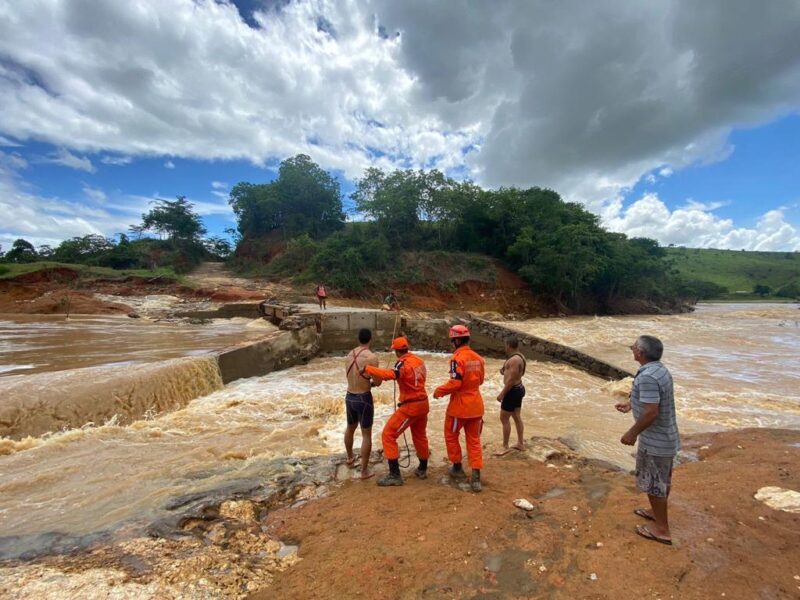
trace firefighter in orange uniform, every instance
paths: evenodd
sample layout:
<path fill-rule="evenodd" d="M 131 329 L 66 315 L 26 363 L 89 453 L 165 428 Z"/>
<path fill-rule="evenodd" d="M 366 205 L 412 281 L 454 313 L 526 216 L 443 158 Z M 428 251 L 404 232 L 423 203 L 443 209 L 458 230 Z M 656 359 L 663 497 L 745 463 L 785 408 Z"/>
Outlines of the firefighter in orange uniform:
<path fill-rule="evenodd" d="M 389 464 L 389 474 L 377 482 L 379 486 L 396 486 L 403 485 L 399 464 L 399 451 L 397 439 L 406 429 L 410 429 L 413 442 L 420 465 L 415 471 L 417 477 L 424 480 L 427 476 L 427 464 L 429 456 L 429 447 L 426 431 L 429 406 L 427 393 L 425 388 L 426 374 L 425 363 L 417 356 L 409 352 L 409 345 L 405 336 L 394 339 L 391 346 L 397 357 L 397 361 L 392 369 L 382 369 L 369 365 L 364 368 L 364 375 L 379 380 L 397 380 L 400 394 L 397 409 L 387 422 L 382 433 L 383 450 Z"/>
<path fill-rule="evenodd" d="M 449 472 L 451 477 L 459 479 L 466 477 L 462 464 L 462 452 L 459 440 L 460 429 L 464 428 L 469 463 L 471 468 L 471 489 L 476 492 L 481 491 L 480 471 L 482 467 L 482 452 L 480 436 L 483 424 L 484 404 L 479 388 L 484 383 L 484 359 L 469 347 L 470 333 L 465 325 L 455 325 L 449 329 L 449 336 L 455 349 L 450 363 L 450 380 L 434 390 L 434 398 L 450 395 L 445 421 L 444 434 L 449 459 L 452 464 Z"/>

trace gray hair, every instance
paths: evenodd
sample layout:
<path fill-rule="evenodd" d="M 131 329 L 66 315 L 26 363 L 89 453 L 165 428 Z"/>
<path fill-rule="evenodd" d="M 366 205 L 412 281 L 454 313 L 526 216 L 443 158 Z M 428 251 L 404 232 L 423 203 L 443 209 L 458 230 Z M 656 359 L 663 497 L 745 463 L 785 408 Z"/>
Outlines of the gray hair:
<path fill-rule="evenodd" d="M 660 360 L 663 354 L 663 344 L 657 337 L 646 335 L 642 335 L 637 338 L 635 344 L 640 351 L 648 361 L 656 361 Z"/>

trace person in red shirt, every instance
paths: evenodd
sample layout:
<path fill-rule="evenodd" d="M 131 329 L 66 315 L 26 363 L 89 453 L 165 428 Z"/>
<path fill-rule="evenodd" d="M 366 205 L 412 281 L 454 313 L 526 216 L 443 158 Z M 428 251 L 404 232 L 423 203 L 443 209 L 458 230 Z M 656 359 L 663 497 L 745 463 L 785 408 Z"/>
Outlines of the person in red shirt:
<path fill-rule="evenodd" d="M 455 349 L 450 364 L 450 378 L 448 382 L 436 388 L 434 392 L 434 399 L 450 395 L 445 421 L 444 434 L 448 456 L 452 464 L 449 472 L 452 478 L 466 478 L 462 465 L 462 452 L 459 440 L 460 430 L 464 428 L 468 457 L 471 469 L 471 489 L 476 492 L 481 491 L 480 471 L 482 467 L 482 453 L 480 436 L 483 424 L 484 405 L 479 387 L 484 383 L 485 360 L 469 347 L 470 333 L 465 325 L 456 325 L 450 328 L 449 337 Z"/>
<path fill-rule="evenodd" d="M 324 285 L 320 283 L 316 287 L 316 295 L 318 299 L 320 309 L 325 310 L 326 308 L 326 302 L 327 294 Z"/>
<path fill-rule="evenodd" d="M 377 482 L 379 486 L 396 486 L 403 485 L 399 464 L 399 451 L 397 440 L 406 429 L 410 429 L 413 442 L 420 465 L 414 472 L 419 479 L 427 478 L 427 464 L 429 456 L 429 446 L 426 431 L 429 408 L 428 396 L 425 388 L 426 376 L 426 367 L 423 360 L 409 351 L 409 343 L 405 337 L 398 337 L 393 340 L 391 347 L 395 352 L 397 361 L 392 369 L 382 369 L 368 364 L 363 371 L 365 375 L 379 381 L 397 380 L 399 388 L 399 403 L 395 412 L 385 424 L 382 434 L 383 451 L 389 465 L 389 474 Z"/>

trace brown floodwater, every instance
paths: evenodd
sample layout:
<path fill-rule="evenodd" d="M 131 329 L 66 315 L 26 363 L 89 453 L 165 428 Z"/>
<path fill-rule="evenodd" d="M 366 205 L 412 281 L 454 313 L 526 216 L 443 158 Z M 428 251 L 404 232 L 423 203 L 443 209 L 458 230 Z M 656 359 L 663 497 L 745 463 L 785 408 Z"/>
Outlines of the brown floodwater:
<path fill-rule="evenodd" d="M 233 383 L 196 399 L 181 409 L 122 426 L 114 424 L 67 431 L 44 437 L 0 441 L 0 543 L 10 555 L 39 548 L 53 532 L 81 537 L 131 524 L 152 522 L 165 514 L 170 499 L 249 480 L 268 481 L 292 470 L 292 458 L 341 453 L 344 424 L 342 359 L 321 357 L 305 365 Z M 705 305 L 693 314 L 672 316 L 545 319 L 508 323 L 512 327 L 571 345 L 635 371 L 628 347 L 639 333 L 657 334 L 666 344 L 664 359 L 675 377 L 680 429 L 686 432 L 744 426 L 800 427 L 800 381 L 792 368 L 800 347 L 800 311 L 793 305 Z M 630 381 L 606 382 L 570 367 L 551 363 L 530 363 L 525 379 L 528 392 L 523 408 L 527 435 L 563 437 L 587 455 L 630 466 L 632 449 L 620 445 L 618 439 L 630 424 L 630 416 L 617 413 L 612 405 L 626 394 Z M 501 442 L 496 396 L 501 387 L 500 360 L 488 359 L 484 395 L 486 407 L 484 438 L 488 453 Z M 435 465 L 445 461 L 442 429 L 446 400 L 433 400 L 428 429 Z M 376 424 L 373 442 L 379 448 L 379 429 L 392 411 L 393 389 L 389 381 L 376 390 Z M 428 364 L 429 391 L 447 378 L 448 356 L 421 352 Z M 485 467 L 486 479 L 491 480 L 491 470 L 503 465 L 489 461 Z M 42 364 L 53 358 L 37 358 L 31 349 L 28 362 Z M 108 325 L 110 337 L 119 340 L 119 331 Z M 381 364 L 390 364 L 392 356 L 382 353 Z M 210 334 L 197 347 L 213 344 Z"/>
<path fill-rule="evenodd" d="M 171 322 L 155 322 L 145 319 L 132 319 L 126 316 L 110 316 L 76 315 L 67 319 L 62 315 L 0 315 L 0 377 L 74 369 L 96 366 L 130 366 L 180 357 L 201 355 L 207 352 L 244 341 L 257 339 L 275 328 L 265 321 L 253 321 L 246 319 L 215 320 L 203 325 Z"/>

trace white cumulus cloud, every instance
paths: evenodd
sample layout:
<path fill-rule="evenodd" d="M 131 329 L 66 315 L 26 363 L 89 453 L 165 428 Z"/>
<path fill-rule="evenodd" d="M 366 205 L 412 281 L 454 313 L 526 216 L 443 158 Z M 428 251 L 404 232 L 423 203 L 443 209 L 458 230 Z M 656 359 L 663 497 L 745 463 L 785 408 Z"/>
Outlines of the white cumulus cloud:
<path fill-rule="evenodd" d="M 470 3 L 418 0 L 301 0 L 244 4 L 263 7 L 243 19 L 235 5 L 225 0 L 132 0 L 118 3 L 89 0 L 29 0 L 3 3 L 0 14 L 0 133 L 6 141 L 43 141 L 61 149 L 45 160 L 93 173 L 88 153 L 103 153 L 103 164 L 125 164 L 129 157 L 162 157 L 165 168 L 175 168 L 174 159 L 244 159 L 263 165 L 303 152 L 327 169 L 341 170 L 349 179 L 358 178 L 367 166 L 442 169 L 470 177 L 484 185 L 545 185 L 584 205 L 607 221 L 620 218 L 623 193 L 643 177 L 666 177 L 687 165 L 722 160 L 734 150 L 728 139 L 732 128 L 755 126 L 800 110 L 800 46 L 797 33 L 800 5 L 796 0 L 728 0 L 633 2 L 626 0 L 541 0 Z"/>
<path fill-rule="evenodd" d="M 89 158 L 77 156 L 64 148 L 60 148 L 56 151 L 38 159 L 38 162 L 58 165 L 73 169 L 93 173 L 97 171 Z"/>
<path fill-rule="evenodd" d="M 760 251 L 800 250 L 800 230 L 786 222 L 783 208 L 771 210 L 761 216 L 753 228 L 736 227 L 731 219 L 721 218 L 712 212 L 723 204 L 704 205 L 699 203 L 691 203 L 671 211 L 656 194 L 647 194 L 613 217 L 606 220 L 604 224 L 612 230 L 622 232 L 634 237 L 646 237 L 654 239 L 665 245 L 672 244 L 683 246 L 728 249 L 742 249 Z"/>

